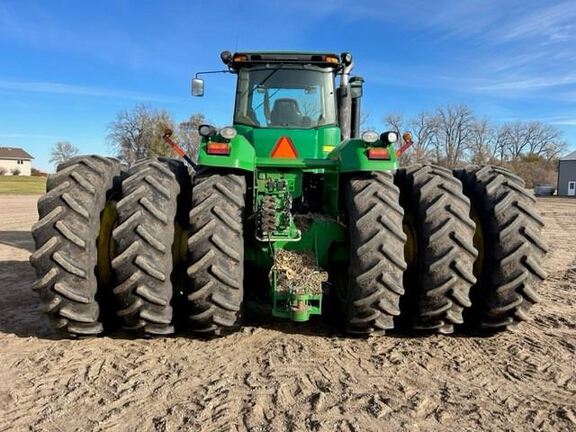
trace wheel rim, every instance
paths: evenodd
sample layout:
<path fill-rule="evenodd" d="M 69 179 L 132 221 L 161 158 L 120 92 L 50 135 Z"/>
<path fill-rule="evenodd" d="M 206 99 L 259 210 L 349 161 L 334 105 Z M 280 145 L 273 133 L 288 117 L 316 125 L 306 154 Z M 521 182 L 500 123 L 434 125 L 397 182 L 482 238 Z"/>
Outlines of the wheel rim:
<path fill-rule="evenodd" d="M 172 249 L 173 257 L 173 262 L 174 268 L 178 265 L 186 262 L 188 251 L 188 233 L 177 220 L 174 227 L 175 228 L 174 235 L 174 241 Z"/>
<path fill-rule="evenodd" d="M 97 262 L 97 279 L 104 285 L 110 285 L 112 282 L 112 271 L 111 262 L 114 257 L 115 243 L 111 233 L 116 226 L 117 220 L 116 200 L 109 200 L 101 214 L 99 235 L 97 241 L 97 249 L 98 253 Z"/>
<path fill-rule="evenodd" d="M 482 272 L 485 250 L 484 235 L 481 222 L 479 217 L 473 206 L 471 208 L 470 215 L 476 226 L 473 239 L 473 243 L 478 252 L 478 257 L 474 263 L 473 272 L 475 276 L 479 279 Z"/>
<path fill-rule="evenodd" d="M 405 216 L 403 223 L 403 230 L 407 237 L 404 252 L 406 262 L 409 269 L 413 269 L 416 264 L 418 250 L 418 246 L 416 230 L 414 216 L 412 213 L 408 212 Z"/>

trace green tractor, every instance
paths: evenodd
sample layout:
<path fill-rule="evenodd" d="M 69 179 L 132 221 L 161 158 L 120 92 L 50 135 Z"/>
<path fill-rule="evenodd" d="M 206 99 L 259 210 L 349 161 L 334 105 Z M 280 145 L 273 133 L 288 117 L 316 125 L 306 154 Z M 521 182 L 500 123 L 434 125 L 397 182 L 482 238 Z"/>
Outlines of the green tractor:
<path fill-rule="evenodd" d="M 302 322 L 314 315 L 327 314 L 347 332 L 360 335 L 381 334 L 397 326 L 451 334 L 457 326 L 501 330 L 527 318 L 527 311 L 538 299 L 534 285 L 546 277 L 539 264 L 547 250 L 540 236 L 542 222 L 534 209 L 535 200 L 517 176 L 498 166 L 473 166 L 454 171 L 430 164 L 398 168 L 398 157 L 413 143 L 409 133 L 360 131 L 360 110 L 364 79 L 351 75 L 353 64 L 351 54 L 265 52 L 221 53 L 227 71 L 238 76 L 233 126 L 218 129 L 208 124 L 198 128 L 202 138 L 197 162 L 162 158 L 144 159 L 127 168 L 114 159 L 84 155 L 63 163 L 48 180 L 46 193 L 38 202 L 40 221 L 32 228 L 37 248 L 30 258 L 38 274 L 34 287 L 40 294 L 42 308 L 59 327 L 73 335 L 93 335 L 119 320 L 123 328 L 152 336 L 174 333 L 175 323 L 207 335 L 221 335 L 239 328 L 248 303 L 257 302 L 274 317 Z M 203 96 L 205 83 L 197 75 L 192 84 L 193 95 Z M 181 153 L 167 133 L 165 140 Z"/>

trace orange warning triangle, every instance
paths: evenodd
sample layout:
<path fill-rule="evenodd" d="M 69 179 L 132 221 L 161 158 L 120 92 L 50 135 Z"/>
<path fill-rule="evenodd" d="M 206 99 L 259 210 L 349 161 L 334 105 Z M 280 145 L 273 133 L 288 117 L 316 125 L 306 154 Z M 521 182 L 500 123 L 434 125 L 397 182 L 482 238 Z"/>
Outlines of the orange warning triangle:
<path fill-rule="evenodd" d="M 295 159 L 299 156 L 290 138 L 285 136 L 284 136 L 279 139 L 271 152 L 271 157 L 274 158 Z"/>

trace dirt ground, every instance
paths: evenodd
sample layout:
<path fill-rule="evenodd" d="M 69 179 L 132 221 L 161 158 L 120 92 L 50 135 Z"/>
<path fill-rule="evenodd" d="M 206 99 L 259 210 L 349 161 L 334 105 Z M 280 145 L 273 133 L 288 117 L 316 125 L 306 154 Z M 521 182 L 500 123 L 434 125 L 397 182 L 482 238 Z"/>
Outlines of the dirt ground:
<path fill-rule="evenodd" d="M 322 324 L 271 323 L 262 327 L 248 327 L 236 335 L 206 342 L 183 335 L 163 339 L 134 340 L 122 333 L 94 339 L 72 340 L 60 337 L 37 310 L 38 300 L 30 288 L 34 276 L 28 258 L 33 246 L 29 230 L 36 217 L 35 196 L 0 196 L 0 430 L 65 431 L 77 430 L 140 431 L 204 430 L 209 431 L 388 431 L 408 430 L 419 431 L 455 430 L 464 431 L 576 430 L 576 199 L 543 198 L 537 203 L 546 221 L 545 237 L 551 248 L 545 265 L 550 277 L 539 291 L 544 301 L 532 309 L 534 319 L 509 332 L 489 338 L 403 335 L 393 335 L 365 340 L 350 339 L 334 334 Z"/>

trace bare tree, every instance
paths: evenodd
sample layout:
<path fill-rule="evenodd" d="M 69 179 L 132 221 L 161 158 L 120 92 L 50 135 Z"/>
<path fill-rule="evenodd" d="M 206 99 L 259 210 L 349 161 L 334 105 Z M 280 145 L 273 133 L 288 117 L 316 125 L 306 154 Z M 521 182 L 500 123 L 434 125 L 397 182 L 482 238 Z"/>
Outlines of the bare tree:
<path fill-rule="evenodd" d="M 469 150 L 470 152 L 470 162 L 477 164 L 501 164 L 503 159 L 502 153 L 504 149 L 503 135 L 500 128 L 490 123 L 487 118 L 482 120 L 475 120 L 472 126 L 472 131 Z"/>
<path fill-rule="evenodd" d="M 412 132 L 414 143 L 413 151 L 414 157 L 414 161 L 417 163 L 426 163 L 430 161 L 432 156 L 430 150 L 433 138 L 437 128 L 437 123 L 435 117 L 426 112 L 421 112 L 410 121 L 410 128 Z"/>
<path fill-rule="evenodd" d="M 502 153 L 506 156 L 509 161 L 515 161 L 526 155 L 531 155 L 541 156 L 547 160 L 551 160 L 558 157 L 567 147 L 560 130 L 552 125 L 547 125 L 541 122 L 535 121 L 526 123 L 517 121 L 512 123 L 508 123 L 502 126 L 501 131 L 503 148 Z"/>
<path fill-rule="evenodd" d="M 56 166 L 79 154 L 79 149 L 68 141 L 58 141 L 52 148 L 51 153 L 51 159 L 48 161 Z"/>
<path fill-rule="evenodd" d="M 569 146 L 567 142 L 562 139 L 557 140 L 559 141 L 553 141 L 548 143 L 545 147 L 541 155 L 548 161 L 557 161 L 563 154 L 567 152 Z"/>
<path fill-rule="evenodd" d="M 434 116 L 435 122 L 434 134 L 432 141 L 435 151 L 436 163 L 452 168 L 457 166 L 464 158 L 467 150 L 469 149 L 471 136 L 473 131 L 474 115 L 471 109 L 465 105 L 447 105 L 437 109 Z"/>
<path fill-rule="evenodd" d="M 178 127 L 178 136 L 181 146 L 191 158 L 192 160 L 196 160 L 201 139 L 198 130 L 199 126 L 208 123 L 203 113 L 196 113 L 191 115 L 189 119 L 180 123 Z"/>
<path fill-rule="evenodd" d="M 503 153 L 508 159 L 513 160 L 519 159 L 527 145 L 526 130 L 523 123 L 519 122 L 510 123 L 504 124 L 501 131 L 504 149 Z"/>
<path fill-rule="evenodd" d="M 125 110 L 118 113 L 115 120 L 109 125 L 107 140 L 116 152 L 119 159 L 130 165 L 140 159 L 154 155 L 163 156 L 171 155 L 171 149 L 164 144 L 162 136 L 166 128 L 173 129 L 173 122 L 169 113 L 163 110 L 156 110 L 146 105 L 139 104 L 129 111 Z"/>
<path fill-rule="evenodd" d="M 404 115 L 397 113 L 391 113 L 386 115 L 384 119 L 386 126 L 400 135 L 404 129 Z"/>
<path fill-rule="evenodd" d="M 554 126 L 545 124 L 541 122 L 531 122 L 526 125 L 528 130 L 527 134 L 528 140 L 528 154 L 532 154 L 540 156 L 549 161 L 560 156 L 567 148 L 567 144 L 562 138 L 562 134 L 560 130 Z"/>

